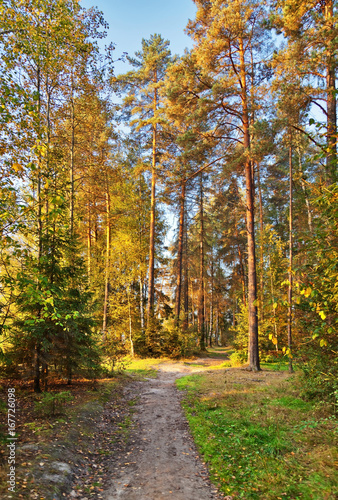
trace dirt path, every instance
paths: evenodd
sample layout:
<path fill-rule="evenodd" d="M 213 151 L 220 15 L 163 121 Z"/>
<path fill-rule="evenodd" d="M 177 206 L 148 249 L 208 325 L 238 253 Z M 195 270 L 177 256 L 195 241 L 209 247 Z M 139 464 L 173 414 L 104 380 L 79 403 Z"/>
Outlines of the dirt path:
<path fill-rule="evenodd" d="M 107 500 L 204 500 L 221 498 L 208 480 L 207 470 L 199 458 L 193 441 L 190 435 L 188 425 L 180 405 L 180 397 L 175 385 L 175 380 L 179 377 L 207 369 L 212 364 L 219 364 L 222 360 L 203 359 L 198 361 L 199 367 L 194 364 L 168 363 L 161 364 L 157 378 L 135 383 L 127 389 L 130 398 L 139 394 L 139 399 L 134 416 L 135 424 L 131 439 L 131 446 L 117 461 L 112 472 L 112 484 L 102 497 Z"/>

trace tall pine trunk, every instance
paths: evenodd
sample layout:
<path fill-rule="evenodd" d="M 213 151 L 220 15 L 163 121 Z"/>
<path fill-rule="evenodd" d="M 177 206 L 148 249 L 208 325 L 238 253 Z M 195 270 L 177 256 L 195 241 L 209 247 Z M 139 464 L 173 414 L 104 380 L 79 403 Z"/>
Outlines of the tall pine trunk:
<path fill-rule="evenodd" d="M 91 225 L 91 209 L 90 200 L 88 200 L 87 211 L 88 222 L 87 231 L 87 266 L 88 280 L 90 283 L 91 277 L 91 249 L 92 245 L 91 230 L 92 232 Z"/>
<path fill-rule="evenodd" d="M 144 332 L 145 324 L 145 320 L 144 287 L 144 278 L 142 269 L 143 259 L 143 250 L 142 251 L 140 262 L 139 285 L 139 291 L 140 299 L 139 303 L 140 311 L 140 323 L 142 332 Z M 142 182 L 143 178 L 140 174 L 139 183 L 139 198 L 140 202 L 139 207 L 139 241 L 140 249 L 143 249 L 143 233 L 144 226 L 143 219 L 143 212 L 142 189 Z"/>
<path fill-rule="evenodd" d="M 195 319 L 195 300 L 193 284 L 192 278 L 190 281 L 191 283 L 191 309 L 192 317 L 191 322 L 192 320 L 192 324 L 194 327 L 196 323 Z"/>
<path fill-rule="evenodd" d="M 144 330 L 145 323 L 144 318 L 144 290 L 142 273 L 141 272 L 139 279 L 139 284 L 140 304 L 140 321 L 142 333 Z"/>
<path fill-rule="evenodd" d="M 252 163 L 250 157 L 249 111 L 248 110 L 248 103 L 243 40 L 239 39 L 240 66 L 242 96 L 241 94 L 242 101 L 243 140 L 245 159 L 246 198 L 246 211 L 247 233 L 248 255 L 248 296 L 249 318 L 249 349 L 248 356 L 249 368 L 254 371 L 260 370 L 258 343 L 258 328 L 257 299 L 257 286 L 256 265 L 255 242 L 254 211 L 254 175 Z"/>
<path fill-rule="evenodd" d="M 293 281 L 292 269 L 293 263 L 293 203 L 292 196 L 293 198 L 292 185 L 292 146 L 291 131 L 290 133 L 289 156 L 289 273 L 288 280 L 289 278 L 288 295 L 288 338 L 289 360 L 289 372 L 293 374 L 292 355 L 292 319 L 293 321 L 292 312 L 292 303 Z"/>
<path fill-rule="evenodd" d="M 130 356 L 133 357 L 134 357 L 134 345 L 132 335 L 132 318 L 131 313 L 130 294 L 130 286 L 128 286 L 127 291 L 128 306 L 129 326 L 129 331 L 130 351 Z"/>
<path fill-rule="evenodd" d="M 184 234 L 184 226 L 185 204 L 185 194 L 186 184 L 184 179 L 181 186 L 180 205 L 179 233 L 178 242 L 177 267 L 177 275 L 176 292 L 175 315 L 175 320 L 176 326 L 179 326 L 179 322 L 181 305 L 182 276 L 182 258 L 183 254 Z"/>
<path fill-rule="evenodd" d="M 260 174 L 260 167 L 257 163 L 257 179 L 259 202 L 260 238 L 260 258 L 259 258 L 260 276 L 260 321 L 264 322 L 264 254 L 263 239 L 264 232 L 263 209 L 263 205 L 261 185 Z"/>
<path fill-rule="evenodd" d="M 111 208 L 110 205 L 109 180 L 108 172 L 107 171 L 106 180 L 106 233 L 106 253 L 105 286 L 104 304 L 103 319 L 103 325 L 102 329 L 103 335 L 103 341 L 106 337 L 107 321 L 108 315 L 109 293 L 109 286 L 110 264 L 110 246 L 111 236 L 110 213 Z"/>
<path fill-rule="evenodd" d="M 337 178 L 337 122 L 336 99 L 336 55 L 328 48 L 327 55 L 326 82 L 327 102 L 327 147 L 328 151 L 327 158 L 327 183 L 330 184 L 336 182 Z M 326 0 L 324 5 L 325 13 L 325 19 L 332 32 L 333 30 L 333 0 Z"/>
<path fill-rule="evenodd" d="M 42 247 L 42 235 L 43 231 L 42 214 L 42 183 L 41 160 L 41 154 L 38 152 L 38 168 L 37 175 L 38 173 L 37 186 L 37 208 L 38 212 L 37 216 L 38 248 L 38 270 L 40 275 L 42 270 L 41 267 L 43 248 Z M 41 373 L 40 374 L 41 352 L 41 340 L 37 338 L 35 348 L 35 361 L 34 392 L 41 393 L 40 381 Z M 40 140 L 41 129 L 40 131 L 41 115 L 41 74 L 39 66 L 37 69 L 37 83 L 38 105 L 39 129 L 38 134 Z M 40 307 L 37 312 L 38 318 L 41 313 Z"/>
<path fill-rule="evenodd" d="M 183 330 L 186 331 L 188 327 L 189 323 L 189 282 L 188 259 L 188 240 L 187 209 L 185 205 L 185 233 L 184 256 L 184 315 Z"/>
<path fill-rule="evenodd" d="M 75 131 L 74 94 L 74 78 L 72 70 L 71 79 L 71 89 L 70 110 L 71 132 L 71 137 L 70 160 L 70 168 L 69 172 L 70 180 L 70 199 L 69 203 L 70 221 L 70 236 L 73 237 L 74 223 L 74 166 L 75 144 Z"/>
<path fill-rule="evenodd" d="M 151 192 L 151 203 L 150 226 L 149 260 L 149 270 L 148 293 L 147 320 L 148 326 L 150 319 L 154 313 L 155 292 L 154 287 L 154 273 L 155 251 L 155 223 L 156 211 L 155 213 L 156 205 L 155 199 L 156 193 L 156 168 L 157 146 L 157 128 L 156 123 L 154 123 L 152 132 L 153 136 L 152 141 L 152 169 Z M 154 90 L 153 105 L 153 113 L 155 117 L 157 107 L 157 89 Z M 155 85 L 157 82 L 157 73 L 155 70 L 154 81 Z"/>
<path fill-rule="evenodd" d="M 212 347 L 213 326 L 214 322 L 214 263 L 213 254 L 213 250 L 212 248 L 211 255 L 211 275 L 210 306 L 210 315 L 209 336 L 209 346 Z"/>
<path fill-rule="evenodd" d="M 203 178 L 201 172 L 200 179 L 200 227 L 199 260 L 199 285 L 198 308 L 198 330 L 200 341 L 200 347 L 204 352 L 206 343 L 205 334 L 205 307 L 204 284 L 204 217 L 203 194 Z"/>

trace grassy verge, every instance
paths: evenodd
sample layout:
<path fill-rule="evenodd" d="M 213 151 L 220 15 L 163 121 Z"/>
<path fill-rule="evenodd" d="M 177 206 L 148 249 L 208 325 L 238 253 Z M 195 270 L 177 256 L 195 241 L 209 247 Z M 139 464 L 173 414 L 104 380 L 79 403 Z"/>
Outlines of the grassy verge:
<path fill-rule="evenodd" d="M 259 500 L 333 500 L 337 498 L 338 488 L 336 469 L 338 457 L 336 446 L 337 430 L 337 422 L 330 413 L 330 408 L 303 400 L 300 396 L 297 374 L 292 376 L 284 371 L 265 371 L 255 374 L 236 368 L 231 368 L 222 372 L 184 377 L 177 381 L 178 388 L 187 391 L 183 404 L 195 441 L 201 454 L 209 465 L 212 481 L 227 495 L 234 499 Z"/>
<path fill-rule="evenodd" d="M 157 371 L 156 367 L 161 363 L 167 359 L 165 358 L 126 358 L 122 361 L 124 362 L 125 370 L 128 373 L 136 374 L 142 377 L 157 378 Z"/>
<path fill-rule="evenodd" d="M 234 350 L 231 346 L 225 347 L 218 347 L 214 346 L 212 347 L 208 347 L 207 350 L 206 354 L 202 352 L 202 357 L 204 356 L 213 358 L 226 359 L 234 352 Z"/>

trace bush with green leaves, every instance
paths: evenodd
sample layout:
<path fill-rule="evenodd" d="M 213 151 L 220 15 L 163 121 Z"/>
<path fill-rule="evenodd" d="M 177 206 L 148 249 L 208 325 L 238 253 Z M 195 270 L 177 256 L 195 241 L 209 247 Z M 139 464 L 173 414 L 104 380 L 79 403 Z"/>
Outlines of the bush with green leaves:
<path fill-rule="evenodd" d="M 304 390 L 308 397 L 329 398 L 333 404 L 337 404 L 338 376 L 338 268 L 338 230 L 337 226 L 338 214 L 338 185 L 337 183 L 326 189 L 315 201 L 316 214 L 317 216 L 313 234 L 309 238 L 307 242 L 307 253 L 308 257 L 302 268 L 297 288 L 298 292 L 296 298 L 301 316 L 299 321 L 303 336 L 301 349 L 299 355 L 299 361 L 304 373 L 303 381 L 304 385 Z"/>

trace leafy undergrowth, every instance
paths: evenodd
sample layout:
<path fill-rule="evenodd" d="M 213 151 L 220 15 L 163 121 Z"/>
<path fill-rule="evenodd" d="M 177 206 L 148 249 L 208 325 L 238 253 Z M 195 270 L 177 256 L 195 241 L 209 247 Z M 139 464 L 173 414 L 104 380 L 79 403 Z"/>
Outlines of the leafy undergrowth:
<path fill-rule="evenodd" d="M 50 384 L 49 392 L 38 396 L 29 388 L 17 382 L 12 384 L 16 389 L 17 413 L 17 431 L 16 478 L 17 482 L 15 498 L 30 498 L 34 499 L 51 498 L 69 495 L 72 487 L 79 495 L 98 499 L 108 478 L 109 463 L 114 455 L 127 439 L 133 410 L 131 401 L 126 402 L 122 390 L 126 377 L 120 376 L 112 379 L 100 380 L 95 382 L 82 380 L 75 381 L 70 387 L 59 383 Z M 46 395 L 59 394 L 66 389 L 70 396 L 55 416 L 42 410 L 41 405 L 46 403 Z M 4 454 L 0 463 L 0 498 L 7 498 L 7 476 L 8 471 L 7 458 Z M 69 464 L 71 472 L 61 472 L 56 467 Z M 4 424 L 6 414 L 2 411 L 1 416 Z M 3 387 L 2 391 L 6 397 L 6 388 Z"/>
<path fill-rule="evenodd" d="M 177 380 L 178 389 L 187 390 L 183 404 L 196 444 L 210 469 L 211 479 L 225 494 L 233 499 L 260 500 L 333 500 L 337 498 L 338 492 L 336 469 L 338 457 L 335 445 L 337 436 L 337 422 L 327 406 L 303 400 L 300 396 L 300 391 L 297 374 L 292 376 L 282 371 L 265 371 L 254 373 L 236 368 L 201 375 L 192 375 Z"/>

